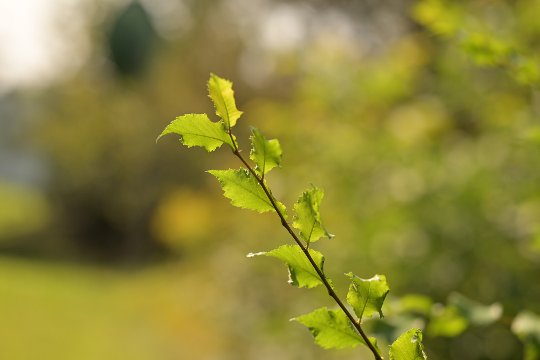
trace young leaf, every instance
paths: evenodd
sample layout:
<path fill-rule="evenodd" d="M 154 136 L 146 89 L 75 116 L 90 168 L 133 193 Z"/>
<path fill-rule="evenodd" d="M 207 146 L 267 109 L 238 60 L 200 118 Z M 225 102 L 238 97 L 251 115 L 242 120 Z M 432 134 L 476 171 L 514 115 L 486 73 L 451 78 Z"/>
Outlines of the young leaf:
<path fill-rule="evenodd" d="M 231 204 L 238 207 L 257 211 L 261 213 L 269 211 L 275 211 L 268 197 L 254 176 L 246 169 L 242 169 L 235 170 L 231 169 L 227 170 L 209 170 L 208 172 L 216 177 L 220 183 L 224 192 L 224 196 L 231 200 Z M 286 216 L 286 207 L 275 199 L 276 204 L 284 216 Z"/>
<path fill-rule="evenodd" d="M 187 114 L 178 117 L 169 124 L 157 138 L 158 141 L 163 136 L 167 134 L 174 133 L 180 135 L 182 143 L 187 147 L 198 146 L 204 147 L 209 152 L 213 151 L 224 143 L 234 147 L 231 138 L 226 132 L 221 121 L 216 123 L 209 120 L 206 114 Z"/>
<path fill-rule="evenodd" d="M 259 256 L 261 255 L 274 257 L 281 260 L 287 264 L 289 273 L 289 284 L 299 287 L 313 288 L 324 284 L 301 249 L 298 245 L 284 245 L 268 252 L 250 253 L 247 257 Z M 324 257 L 320 252 L 310 249 L 308 251 L 321 271 L 324 271 Z"/>
<path fill-rule="evenodd" d="M 385 276 L 383 275 L 376 275 L 369 279 L 363 279 L 354 275 L 353 273 L 348 273 L 347 275 L 351 280 L 351 282 L 347 296 L 347 301 L 353 308 L 360 321 L 364 317 L 369 317 L 378 312 L 381 318 L 383 317 L 382 308 L 385 298 L 389 291 Z"/>
<path fill-rule="evenodd" d="M 308 327 L 314 337 L 317 344 L 326 349 L 334 348 L 339 349 L 350 347 L 354 347 L 360 344 L 365 344 L 361 336 L 353 329 L 350 321 L 342 310 L 328 310 L 325 306 L 312 312 L 292 319 Z M 370 338 L 371 343 L 376 346 L 376 338 Z"/>
<path fill-rule="evenodd" d="M 330 238 L 334 235 L 329 234 L 323 226 L 321 221 L 321 217 L 319 209 L 324 194 L 323 190 L 313 186 L 313 187 L 303 192 L 303 193 L 294 205 L 294 209 L 296 213 L 294 218 L 293 227 L 299 230 L 302 238 L 308 242 L 315 242 L 323 236 Z"/>
<path fill-rule="evenodd" d="M 242 114 L 236 107 L 234 96 L 234 92 L 232 88 L 232 82 L 228 80 L 219 77 L 211 73 L 208 83 L 209 96 L 213 102 L 216 110 L 216 114 L 224 121 L 227 130 L 235 126 L 236 123 Z"/>
<path fill-rule="evenodd" d="M 261 176 L 267 173 L 276 166 L 280 166 L 282 153 L 280 145 L 277 139 L 266 140 L 257 128 L 252 128 L 252 134 L 251 139 L 252 145 L 252 149 L 250 153 L 250 159 L 254 161 L 256 165 L 255 169 Z"/>
<path fill-rule="evenodd" d="M 426 360 L 427 358 L 423 350 L 422 338 L 422 334 L 421 330 L 417 329 L 412 329 L 402 334 L 390 347 L 389 355 L 390 360 Z"/>

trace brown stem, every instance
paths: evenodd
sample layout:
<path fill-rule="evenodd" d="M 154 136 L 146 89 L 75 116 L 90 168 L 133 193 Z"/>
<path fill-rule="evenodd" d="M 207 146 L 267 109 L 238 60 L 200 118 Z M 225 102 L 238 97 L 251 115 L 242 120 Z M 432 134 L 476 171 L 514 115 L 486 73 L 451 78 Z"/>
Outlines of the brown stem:
<path fill-rule="evenodd" d="M 258 176 L 254 170 L 246 161 L 242 156 L 238 148 L 235 145 L 232 149 L 233 154 L 238 157 L 248 170 L 256 179 L 267 196 L 273 207 L 280 219 L 282 225 L 289 233 L 296 243 L 301 249 L 322 281 L 328 292 L 329 296 L 333 298 L 339 307 L 343 310 L 347 317 L 373 354 L 376 360 L 384 360 L 375 347 L 371 342 L 363 330 L 360 324 L 346 307 L 333 289 L 323 271 L 319 268 L 309 252 L 308 248 L 303 243 L 292 229 L 277 205 L 275 200 L 271 194 L 269 189 L 262 178 Z M 229 135 L 233 138 L 229 131 Z"/>

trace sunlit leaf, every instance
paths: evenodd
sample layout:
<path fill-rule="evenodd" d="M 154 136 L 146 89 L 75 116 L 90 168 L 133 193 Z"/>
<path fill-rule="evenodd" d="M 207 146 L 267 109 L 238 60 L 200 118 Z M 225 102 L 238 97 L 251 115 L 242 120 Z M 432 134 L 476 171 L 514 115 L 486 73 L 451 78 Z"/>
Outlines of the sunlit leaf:
<path fill-rule="evenodd" d="M 204 147 L 207 151 L 211 152 L 225 143 L 233 147 L 231 137 L 226 132 L 222 122 L 211 122 L 206 114 L 187 114 L 178 117 L 169 124 L 158 137 L 158 141 L 162 136 L 173 133 L 180 135 L 182 143 L 187 147 L 198 146 Z"/>
<path fill-rule="evenodd" d="M 364 279 L 354 275 L 352 272 L 345 275 L 347 275 L 351 280 L 351 282 L 347 296 L 347 301 L 353 308 L 356 314 L 360 319 L 371 316 L 375 313 L 378 313 L 380 317 L 383 317 L 382 308 L 385 298 L 389 291 L 389 288 L 384 275 L 376 275 L 369 279 Z"/>
<path fill-rule="evenodd" d="M 228 80 L 221 78 L 217 75 L 211 74 L 208 83 L 208 87 L 209 95 L 213 102 L 216 110 L 216 114 L 223 120 L 227 129 L 234 127 L 237 121 L 243 113 L 237 109 L 234 96 L 234 92 L 232 88 L 232 82 Z"/>
<path fill-rule="evenodd" d="M 299 322 L 309 328 L 310 331 L 314 337 L 317 344 L 326 349 L 334 348 L 339 349 L 357 346 L 359 344 L 365 344 L 361 336 L 354 330 L 350 321 L 342 310 L 328 310 L 325 306 L 312 312 L 292 319 Z M 376 340 L 370 337 L 370 341 L 376 346 Z"/>
<path fill-rule="evenodd" d="M 275 167 L 280 166 L 282 153 L 280 145 L 277 139 L 266 140 L 258 129 L 252 128 L 251 143 L 252 141 L 252 149 L 249 157 L 255 162 L 256 166 L 255 170 L 260 174 L 265 174 Z"/>
<path fill-rule="evenodd" d="M 423 349 L 422 338 L 422 334 L 421 330 L 417 329 L 411 329 L 400 336 L 390 347 L 389 356 L 390 360 L 423 360 L 427 359 Z"/>
<path fill-rule="evenodd" d="M 208 172 L 216 177 L 220 183 L 224 192 L 224 196 L 230 199 L 232 205 L 242 208 L 254 210 L 260 212 L 275 211 L 268 197 L 254 176 L 246 169 L 238 169 L 236 170 L 231 169 L 227 170 L 209 170 Z M 284 216 L 286 214 L 284 205 L 275 200 L 276 204 Z"/>
<path fill-rule="evenodd" d="M 322 280 L 307 258 L 302 249 L 297 245 L 283 245 L 278 248 L 267 252 L 252 253 L 247 255 L 250 257 L 263 255 L 278 258 L 287 264 L 289 273 L 289 284 L 300 287 L 313 288 L 323 284 Z M 324 271 L 324 257 L 320 252 L 310 249 L 309 248 L 309 253 L 321 271 Z"/>
<path fill-rule="evenodd" d="M 314 242 L 324 236 L 332 239 L 333 235 L 327 232 L 322 223 L 320 212 L 320 205 L 324 195 L 324 191 L 314 186 L 303 192 L 296 203 L 294 205 L 295 215 L 293 223 L 293 227 L 299 230 L 302 238 L 309 242 Z"/>

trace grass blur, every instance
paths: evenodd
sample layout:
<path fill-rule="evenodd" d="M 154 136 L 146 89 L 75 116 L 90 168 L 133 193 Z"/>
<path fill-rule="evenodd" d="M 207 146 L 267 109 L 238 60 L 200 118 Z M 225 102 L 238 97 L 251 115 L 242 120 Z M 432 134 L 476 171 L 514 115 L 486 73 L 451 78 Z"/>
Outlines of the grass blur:
<path fill-rule="evenodd" d="M 223 346 L 220 342 L 221 330 L 213 324 L 212 315 L 205 310 L 210 300 L 216 297 L 209 288 L 196 285 L 203 273 L 190 274 L 184 267 L 178 265 L 162 266 L 158 268 L 133 274 L 120 273 L 95 267 L 88 267 L 72 264 L 53 264 L 49 262 L 21 260 L 2 257 L 0 261 L 0 271 L 5 275 L 0 280 L 0 314 L 2 321 L 0 357 L 4 359 L 95 359 L 99 358 L 118 359 L 146 359 L 215 358 Z"/>

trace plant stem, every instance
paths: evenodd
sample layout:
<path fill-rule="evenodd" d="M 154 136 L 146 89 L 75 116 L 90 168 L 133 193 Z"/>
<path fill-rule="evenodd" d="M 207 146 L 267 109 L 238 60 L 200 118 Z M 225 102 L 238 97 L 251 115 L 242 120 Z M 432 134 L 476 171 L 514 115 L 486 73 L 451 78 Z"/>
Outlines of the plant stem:
<path fill-rule="evenodd" d="M 354 317 L 341 300 L 332 287 L 321 269 L 319 268 L 309 252 L 308 247 L 300 240 L 287 221 L 277 205 L 275 200 L 266 184 L 265 183 L 263 178 L 258 176 L 254 170 L 246 161 L 242 156 L 236 144 L 232 149 L 233 154 L 240 159 L 240 160 L 248 170 L 256 179 L 267 196 L 273 207 L 280 219 L 282 225 L 292 237 L 296 243 L 301 249 L 322 281 L 328 292 L 329 296 L 333 298 L 339 307 L 343 310 L 347 317 L 373 354 L 376 360 L 384 360 L 363 330 L 358 320 Z M 232 135 L 229 128 L 229 134 L 232 140 Z"/>

